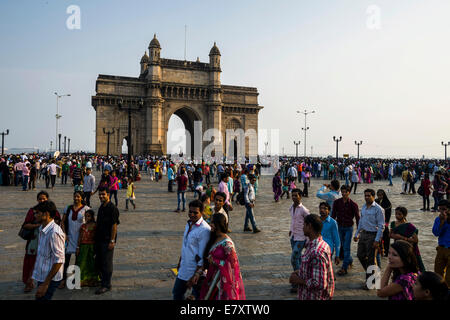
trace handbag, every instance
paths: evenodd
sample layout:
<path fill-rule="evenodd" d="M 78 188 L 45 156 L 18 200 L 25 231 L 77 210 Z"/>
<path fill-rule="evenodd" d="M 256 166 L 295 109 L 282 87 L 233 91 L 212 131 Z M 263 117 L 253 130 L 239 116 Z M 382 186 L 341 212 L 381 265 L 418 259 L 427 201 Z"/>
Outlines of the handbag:
<path fill-rule="evenodd" d="M 420 196 L 424 196 L 424 189 L 422 185 L 418 188 L 417 192 Z"/>
<path fill-rule="evenodd" d="M 34 235 L 34 229 L 26 229 L 22 226 L 18 234 L 21 238 L 28 241 L 28 240 L 32 240 Z"/>

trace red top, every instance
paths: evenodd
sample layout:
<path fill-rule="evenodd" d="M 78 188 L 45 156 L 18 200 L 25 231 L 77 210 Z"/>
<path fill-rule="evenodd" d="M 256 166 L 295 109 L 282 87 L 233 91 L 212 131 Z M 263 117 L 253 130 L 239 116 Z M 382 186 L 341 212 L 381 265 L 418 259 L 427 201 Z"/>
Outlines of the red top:
<path fill-rule="evenodd" d="M 80 244 L 95 244 L 95 235 L 96 225 L 94 224 L 93 228 L 89 229 L 87 225 L 85 224 L 83 224 L 80 229 L 80 235 L 81 239 L 80 240 Z"/>
<path fill-rule="evenodd" d="M 185 175 L 181 175 L 176 178 L 176 179 L 178 186 L 178 191 L 185 191 L 187 189 L 188 179 Z"/>
<path fill-rule="evenodd" d="M 430 189 L 431 185 L 431 184 L 430 180 L 426 179 L 423 179 L 422 181 L 422 185 L 424 190 L 424 194 L 425 196 L 429 196 L 431 193 Z"/>

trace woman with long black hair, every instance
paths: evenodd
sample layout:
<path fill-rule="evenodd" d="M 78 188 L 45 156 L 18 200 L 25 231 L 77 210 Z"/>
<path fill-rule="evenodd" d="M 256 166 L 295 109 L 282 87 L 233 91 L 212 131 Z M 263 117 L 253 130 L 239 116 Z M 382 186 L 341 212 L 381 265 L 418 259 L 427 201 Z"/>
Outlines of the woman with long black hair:
<path fill-rule="evenodd" d="M 377 189 L 377 198 L 375 201 L 384 209 L 385 213 L 385 227 L 383 232 L 382 241 L 383 243 L 382 248 L 384 252 L 384 256 L 386 257 L 388 256 L 389 248 L 390 237 L 389 236 L 389 224 L 392 211 L 392 205 L 387 196 L 385 191 L 383 189 L 379 189 L 378 191 Z M 380 251 L 377 257 L 377 261 L 379 258 Z"/>

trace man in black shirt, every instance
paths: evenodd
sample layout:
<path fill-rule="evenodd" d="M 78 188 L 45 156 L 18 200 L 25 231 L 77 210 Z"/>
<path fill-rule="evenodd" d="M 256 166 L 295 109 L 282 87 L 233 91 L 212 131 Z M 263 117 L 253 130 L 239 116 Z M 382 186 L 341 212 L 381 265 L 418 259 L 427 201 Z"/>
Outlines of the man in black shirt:
<path fill-rule="evenodd" d="M 105 188 L 99 188 L 99 198 L 102 203 L 98 211 L 96 232 L 95 237 L 95 242 L 96 264 L 101 280 L 101 287 L 94 293 L 101 294 L 111 290 L 111 280 L 113 268 L 113 254 L 117 236 L 117 225 L 120 224 L 119 217 L 119 210 L 114 204 L 110 202 L 109 194 Z"/>

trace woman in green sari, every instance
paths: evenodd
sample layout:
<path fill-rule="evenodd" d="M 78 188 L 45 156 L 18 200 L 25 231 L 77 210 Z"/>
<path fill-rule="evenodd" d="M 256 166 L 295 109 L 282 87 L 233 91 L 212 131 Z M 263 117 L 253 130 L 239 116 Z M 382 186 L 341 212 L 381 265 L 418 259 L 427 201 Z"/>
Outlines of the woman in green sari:
<path fill-rule="evenodd" d="M 397 240 L 404 240 L 408 242 L 413 246 L 415 255 L 416 255 L 418 266 L 420 271 L 424 273 L 425 269 L 418 246 L 418 230 L 413 224 L 408 222 L 406 218 L 407 216 L 407 209 L 404 207 L 398 207 L 395 209 L 395 213 L 396 221 L 391 222 L 390 238 Z"/>
<path fill-rule="evenodd" d="M 96 223 L 95 222 L 94 211 L 90 209 L 85 212 L 85 223 L 81 226 L 80 230 L 80 234 L 78 238 L 78 245 L 76 251 L 76 265 L 80 267 L 81 274 L 80 277 L 81 282 L 81 286 L 96 286 L 99 280 L 99 276 L 95 266 L 95 251 L 94 251 Z"/>

